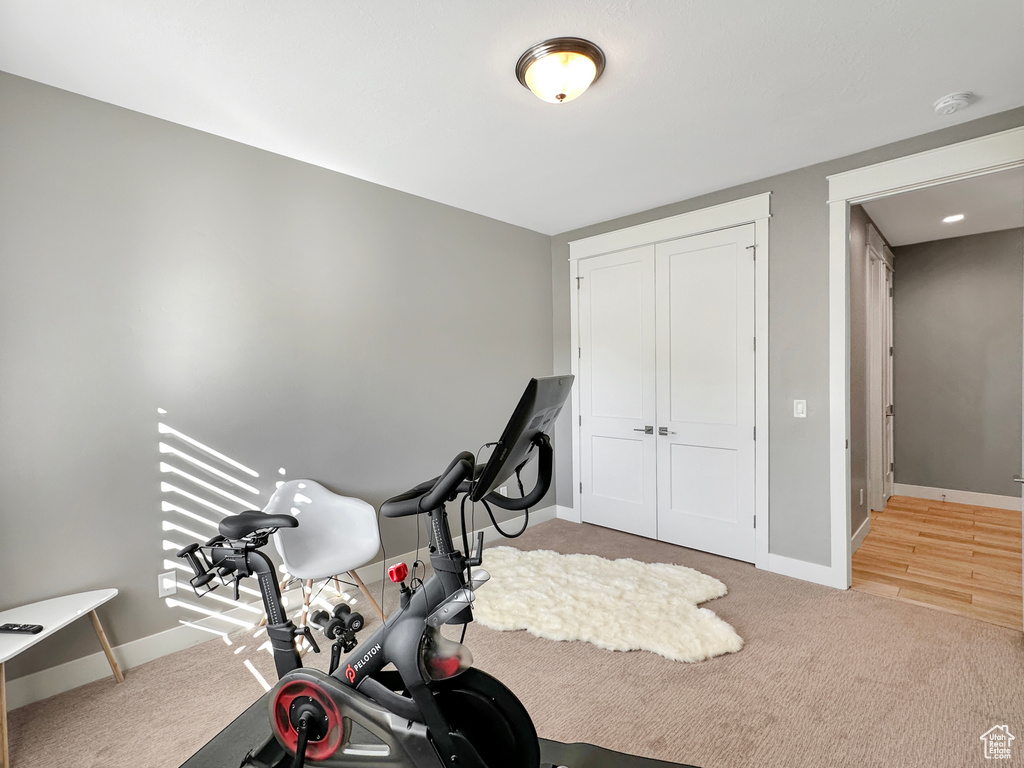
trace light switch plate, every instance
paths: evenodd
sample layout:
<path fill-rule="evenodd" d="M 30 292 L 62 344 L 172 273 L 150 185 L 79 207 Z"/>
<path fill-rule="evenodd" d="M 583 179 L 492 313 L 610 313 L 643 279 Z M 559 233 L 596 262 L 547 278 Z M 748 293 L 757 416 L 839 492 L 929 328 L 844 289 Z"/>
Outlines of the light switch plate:
<path fill-rule="evenodd" d="M 807 415 L 806 400 L 794 400 L 794 417 L 799 418 L 806 418 Z"/>

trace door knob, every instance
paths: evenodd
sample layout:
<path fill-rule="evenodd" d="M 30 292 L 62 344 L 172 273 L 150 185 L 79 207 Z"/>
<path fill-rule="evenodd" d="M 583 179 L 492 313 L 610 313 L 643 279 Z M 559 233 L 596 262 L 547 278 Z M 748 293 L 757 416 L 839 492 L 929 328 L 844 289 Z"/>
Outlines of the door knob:
<path fill-rule="evenodd" d="M 1023 477 L 1019 474 L 1015 474 L 1013 480 L 1018 483 L 1024 484 L 1024 477 Z"/>
<path fill-rule="evenodd" d="M 645 434 L 653 434 L 653 425 L 649 425 L 642 428 L 636 428 L 632 431 L 642 432 Z"/>
<path fill-rule="evenodd" d="M 673 435 L 676 434 L 674 431 L 669 431 L 667 427 L 659 427 L 659 432 L 657 433 L 661 436 Z"/>

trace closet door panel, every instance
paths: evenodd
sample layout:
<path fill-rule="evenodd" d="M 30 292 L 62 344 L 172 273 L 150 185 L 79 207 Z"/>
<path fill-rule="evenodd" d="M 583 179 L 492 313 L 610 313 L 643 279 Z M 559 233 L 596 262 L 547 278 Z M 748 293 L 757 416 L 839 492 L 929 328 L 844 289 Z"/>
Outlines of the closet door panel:
<path fill-rule="evenodd" d="M 657 307 L 658 491 L 658 532 L 661 540 L 746 561 L 754 560 L 754 299 L 753 224 L 658 244 L 656 252 Z"/>
<path fill-rule="evenodd" d="M 656 437 L 644 430 L 654 425 L 655 410 L 654 339 L 654 247 L 650 246 L 586 259 L 579 263 L 579 320 L 580 336 L 579 361 L 581 481 L 581 513 L 583 521 L 653 538 L 657 536 Z"/>

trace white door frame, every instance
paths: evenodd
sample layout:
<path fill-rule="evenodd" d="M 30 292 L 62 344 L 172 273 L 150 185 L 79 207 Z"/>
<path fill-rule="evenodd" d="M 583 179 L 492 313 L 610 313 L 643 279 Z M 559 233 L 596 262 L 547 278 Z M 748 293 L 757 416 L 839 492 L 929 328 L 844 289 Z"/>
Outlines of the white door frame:
<path fill-rule="evenodd" d="M 849 240 L 850 206 L 899 193 L 1009 169 L 1024 166 L 1024 126 L 960 143 L 829 176 L 829 383 L 830 435 L 829 439 L 831 556 L 829 584 L 843 590 L 852 584 L 850 513 L 851 462 L 848 448 L 850 431 L 849 324 Z"/>
<path fill-rule="evenodd" d="M 755 350 L 755 421 L 757 432 L 755 444 L 755 567 L 768 568 L 768 461 L 769 453 L 768 396 L 768 284 L 770 192 L 723 204 L 570 242 L 570 294 L 571 346 L 580 347 L 576 282 L 579 259 L 751 223 L 755 225 L 756 260 L 755 265 L 755 334 L 759 342 Z M 573 448 L 573 509 L 561 517 L 581 523 L 580 480 L 581 476 L 579 418 L 572 426 Z M 578 416 L 580 412 L 578 389 L 574 386 L 572 394 L 573 414 Z M 579 353 L 571 358 L 572 374 L 579 376 Z"/>

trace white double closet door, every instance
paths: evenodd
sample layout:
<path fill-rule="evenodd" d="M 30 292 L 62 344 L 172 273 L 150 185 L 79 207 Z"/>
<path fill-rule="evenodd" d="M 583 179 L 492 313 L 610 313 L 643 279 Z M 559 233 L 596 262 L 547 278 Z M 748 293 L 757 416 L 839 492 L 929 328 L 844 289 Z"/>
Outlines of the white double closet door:
<path fill-rule="evenodd" d="M 579 325 L 581 514 L 583 521 L 745 561 L 754 562 L 755 462 L 754 224 L 579 260 Z"/>

